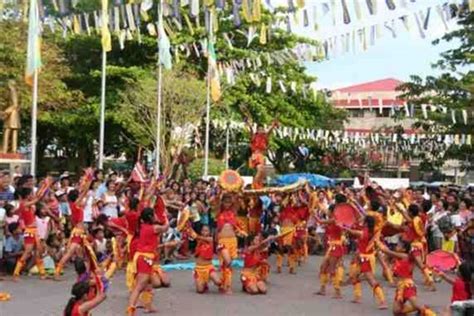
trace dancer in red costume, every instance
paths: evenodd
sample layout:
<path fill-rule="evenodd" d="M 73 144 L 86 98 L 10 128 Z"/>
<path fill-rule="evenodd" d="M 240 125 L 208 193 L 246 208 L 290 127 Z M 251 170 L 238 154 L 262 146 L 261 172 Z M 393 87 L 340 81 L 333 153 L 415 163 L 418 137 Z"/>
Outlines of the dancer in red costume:
<path fill-rule="evenodd" d="M 157 288 L 163 286 L 159 271 L 155 271 L 154 267 L 154 263 L 157 257 L 158 241 L 159 236 L 167 230 L 169 226 L 167 219 L 164 224 L 156 224 L 157 222 L 153 208 L 145 208 L 141 214 L 140 221 L 138 239 L 135 252 L 133 258 L 133 273 L 135 276 L 134 288 L 131 292 L 129 300 L 129 305 L 127 311 L 127 315 L 131 316 L 135 314 L 137 302 L 141 293 L 150 287 Z"/>
<path fill-rule="evenodd" d="M 236 204 L 232 196 L 228 194 L 224 194 L 221 199 L 221 204 L 220 211 L 216 218 L 217 224 L 217 236 L 218 246 L 217 248 L 221 265 L 222 280 L 221 281 L 221 291 L 228 294 L 231 294 L 232 276 L 232 269 L 231 265 L 233 260 L 237 258 L 237 233 L 244 236 L 246 234 L 239 228 L 236 217 Z"/>
<path fill-rule="evenodd" d="M 20 196 L 19 205 L 17 211 L 22 227 L 24 227 L 24 252 L 16 264 L 13 275 L 13 280 L 18 281 L 21 272 L 30 256 L 34 256 L 35 260 L 41 279 L 46 279 L 46 275 L 41 254 L 43 251 L 37 232 L 35 212 L 35 205 L 41 198 L 40 194 L 35 196 L 30 188 L 23 187 L 18 192 L 19 198 Z"/>
<path fill-rule="evenodd" d="M 80 192 L 76 190 L 71 190 L 68 194 L 68 200 L 71 213 L 71 220 L 73 227 L 67 247 L 67 250 L 57 265 L 55 271 L 54 279 L 59 280 L 61 274 L 64 266 L 69 260 L 74 255 L 82 256 L 82 251 L 85 244 L 87 236 L 83 220 L 84 218 L 84 213 L 83 208 L 90 184 L 90 180 L 84 183 L 84 184 Z"/>
<path fill-rule="evenodd" d="M 288 258 L 289 272 L 291 274 L 296 274 L 297 253 L 295 246 L 295 238 L 296 226 L 299 221 L 299 218 L 296 207 L 297 198 L 296 194 L 291 194 L 286 200 L 286 204 L 282 210 L 279 215 L 279 220 L 281 228 L 281 236 L 278 240 L 279 249 L 277 255 L 277 273 L 281 273 L 283 264 L 284 257 L 286 254 Z"/>
<path fill-rule="evenodd" d="M 250 246 L 243 252 L 244 266 L 241 273 L 241 280 L 243 287 L 244 291 L 250 294 L 266 294 L 267 290 L 265 282 L 262 278 L 258 270 L 262 260 L 265 260 L 261 253 L 262 247 L 268 243 L 275 239 L 275 236 L 271 236 L 262 241 L 260 234 L 255 236 L 250 236 Z"/>
<path fill-rule="evenodd" d="M 201 230 L 201 234 L 196 236 L 197 244 L 195 254 L 196 260 L 196 264 L 194 272 L 194 276 L 196 288 L 196 292 L 201 294 L 208 291 L 208 283 L 210 279 L 216 286 L 220 287 L 221 285 L 220 277 L 218 275 L 212 263 L 214 253 L 213 244 L 213 239 L 211 235 L 209 226 L 204 225 Z"/>
<path fill-rule="evenodd" d="M 404 243 L 397 247 L 396 251 L 391 251 L 381 242 L 377 240 L 377 248 L 389 256 L 394 258 L 395 262 L 393 266 L 394 275 L 398 277 L 398 281 L 393 306 L 393 314 L 396 316 L 403 316 L 418 311 L 423 316 L 435 316 L 436 314 L 426 306 L 420 303 L 417 297 L 417 289 L 413 279 L 413 270 L 416 263 L 416 258 L 414 256 L 409 243 Z"/>
<path fill-rule="evenodd" d="M 258 125 L 256 131 L 254 131 L 252 124 L 247 117 L 246 121 L 251 135 L 250 147 L 252 152 L 249 162 L 249 168 L 256 169 L 256 173 L 252 185 L 253 189 L 263 189 L 266 175 L 265 174 L 265 158 L 266 152 L 268 148 L 269 142 L 269 138 L 274 128 L 278 126 L 278 122 L 275 120 L 269 129 L 265 131 L 264 126 Z"/>
<path fill-rule="evenodd" d="M 357 254 L 353 263 L 351 266 L 350 277 L 354 287 L 354 296 L 353 303 L 360 303 L 362 296 L 362 290 L 360 276 L 363 275 L 367 281 L 372 287 L 374 295 L 378 302 L 379 309 L 387 309 L 384 292 L 380 285 L 376 280 L 374 274 L 376 258 L 376 243 L 380 236 L 375 231 L 376 222 L 374 217 L 366 216 L 364 222 L 364 226 L 362 230 L 357 230 L 346 228 L 343 229 L 358 238 L 358 245 Z"/>
<path fill-rule="evenodd" d="M 89 298 L 89 294 L 91 289 L 91 286 L 88 281 L 84 281 L 74 284 L 71 292 L 72 296 L 67 305 L 64 311 L 64 316 L 90 316 L 92 310 L 103 302 L 106 298 L 105 292 L 96 285 L 97 289 L 96 290 L 97 294 L 93 298 Z"/>

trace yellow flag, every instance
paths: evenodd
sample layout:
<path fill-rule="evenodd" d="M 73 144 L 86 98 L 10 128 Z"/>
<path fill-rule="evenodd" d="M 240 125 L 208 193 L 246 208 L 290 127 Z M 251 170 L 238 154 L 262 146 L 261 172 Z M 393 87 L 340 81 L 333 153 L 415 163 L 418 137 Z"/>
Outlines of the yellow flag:
<path fill-rule="evenodd" d="M 112 50 L 111 43 L 111 35 L 108 26 L 109 21 L 108 12 L 108 0 L 102 0 L 102 22 L 101 29 L 102 37 L 101 39 L 102 47 L 105 52 L 109 52 Z"/>
<path fill-rule="evenodd" d="M 262 23 L 260 33 L 260 44 L 265 45 L 267 42 L 267 30 L 266 25 Z"/>

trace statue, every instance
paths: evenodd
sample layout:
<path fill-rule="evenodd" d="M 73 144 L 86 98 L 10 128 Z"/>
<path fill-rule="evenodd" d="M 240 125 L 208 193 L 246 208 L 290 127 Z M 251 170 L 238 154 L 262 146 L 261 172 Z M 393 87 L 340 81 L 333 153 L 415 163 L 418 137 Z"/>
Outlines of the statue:
<path fill-rule="evenodd" d="M 11 104 L 6 110 L 2 112 L 4 124 L 3 152 L 4 153 L 8 153 L 9 147 L 10 137 L 11 139 L 11 152 L 16 154 L 18 143 L 18 132 L 21 127 L 20 118 L 20 108 L 18 100 L 18 96 L 16 84 L 14 80 L 9 80 L 8 85 L 10 92 L 11 100 Z"/>

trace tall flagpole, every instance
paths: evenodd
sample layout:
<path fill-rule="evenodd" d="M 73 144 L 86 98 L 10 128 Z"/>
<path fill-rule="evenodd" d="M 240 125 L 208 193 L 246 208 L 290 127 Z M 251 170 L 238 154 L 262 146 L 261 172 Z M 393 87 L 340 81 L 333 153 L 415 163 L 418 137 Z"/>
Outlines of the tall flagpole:
<path fill-rule="evenodd" d="M 98 165 L 99 169 L 103 169 L 104 155 L 104 150 L 105 128 L 105 104 L 106 82 L 106 74 L 107 52 L 103 48 L 102 53 L 102 62 L 101 85 L 101 96 L 100 119 L 100 127 L 99 150 L 99 156 Z"/>
<path fill-rule="evenodd" d="M 210 114 L 211 92 L 210 81 L 211 81 L 209 69 L 209 62 L 208 60 L 207 79 L 207 92 L 206 115 L 206 119 L 205 142 L 205 153 L 204 168 L 204 172 L 203 177 L 206 178 L 208 177 L 209 153 L 209 146 Z M 213 20 L 212 11 L 210 12 L 209 25 L 209 32 L 212 32 L 213 24 Z M 213 40 L 213 39 L 209 37 L 208 40 Z"/>
<path fill-rule="evenodd" d="M 158 77 L 157 88 L 158 92 L 157 101 L 157 110 L 156 127 L 157 125 L 156 134 L 156 143 L 155 172 L 155 176 L 159 176 L 160 172 L 160 162 L 161 140 L 161 114 L 162 92 L 162 64 L 159 43 L 160 42 L 159 33 L 157 38 L 158 50 Z M 160 0 L 158 8 L 158 13 L 159 19 L 162 19 L 163 10 L 162 9 L 162 0 Z"/>
<path fill-rule="evenodd" d="M 229 149 L 230 143 L 229 145 L 230 139 L 230 122 L 227 123 L 226 136 L 226 142 L 225 153 L 226 157 L 225 161 L 226 169 L 229 169 L 229 155 L 230 147 Z"/>
<path fill-rule="evenodd" d="M 30 172 L 33 177 L 36 175 L 36 166 L 37 154 L 36 150 L 37 146 L 37 109 L 38 87 L 38 70 L 35 68 L 33 76 L 33 89 L 32 112 L 31 135 L 31 168 Z"/>

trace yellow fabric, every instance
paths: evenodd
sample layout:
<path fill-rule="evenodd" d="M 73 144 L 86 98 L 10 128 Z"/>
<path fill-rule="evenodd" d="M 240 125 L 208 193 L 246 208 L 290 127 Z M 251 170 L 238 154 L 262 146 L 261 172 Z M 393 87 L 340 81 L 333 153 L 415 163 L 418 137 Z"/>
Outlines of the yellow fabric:
<path fill-rule="evenodd" d="M 249 217 L 249 233 L 254 234 L 258 231 L 258 227 L 260 226 L 260 219 L 257 217 Z"/>
<path fill-rule="evenodd" d="M 7 301 L 11 299 L 11 295 L 8 293 L 4 292 L 0 292 L 0 301 Z"/>
<path fill-rule="evenodd" d="M 432 311 L 432 310 L 428 308 L 424 308 L 422 311 L 422 316 L 436 316 L 436 313 Z"/>
<path fill-rule="evenodd" d="M 375 222 L 374 233 L 377 234 L 381 232 L 385 223 L 383 216 L 383 215 L 378 212 L 372 211 L 368 211 L 366 216 L 370 216 L 374 218 Z"/>
<path fill-rule="evenodd" d="M 255 284 L 258 280 L 257 274 L 253 271 L 249 270 L 242 270 L 241 275 L 241 279 L 242 283 L 246 283 Z"/>
<path fill-rule="evenodd" d="M 111 279 L 113 276 L 117 268 L 117 264 L 116 262 L 112 262 L 109 266 L 105 273 L 105 277 L 108 279 Z"/>
<path fill-rule="evenodd" d="M 376 298 L 378 303 L 380 304 L 385 303 L 385 296 L 383 290 L 380 285 L 376 285 L 373 290 L 375 298 Z"/>
<path fill-rule="evenodd" d="M 266 281 L 270 272 L 270 265 L 266 262 L 261 262 L 257 268 L 257 273 L 259 277 L 261 280 Z"/>
<path fill-rule="evenodd" d="M 297 259 L 297 255 L 292 253 L 288 255 L 288 261 L 289 267 L 291 272 L 295 272 L 296 268 Z"/>
<path fill-rule="evenodd" d="M 354 261 L 354 262 L 351 263 L 349 269 L 349 277 L 352 279 L 357 278 L 360 272 L 359 265 L 358 263 Z"/>
<path fill-rule="evenodd" d="M 146 290 L 142 292 L 141 293 L 139 299 L 143 304 L 146 307 L 150 307 L 153 301 L 153 292 L 150 290 Z"/>
<path fill-rule="evenodd" d="M 238 251 L 237 253 L 238 247 L 237 238 L 235 237 L 222 237 L 218 239 L 219 246 L 220 245 L 224 247 L 224 248 L 228 250 L 229 254 L 232 259 L 236 259 L 238 255 Z M 220 254 L 220 259 L 222 260 L 221 256 Z"/>
<path fill-rule="evenodd" d="M 283 264 L 283 255 L 279 254 L 277 254 L 276 261 L 277 266 L 280 270 L 282 268 Z"/>
<path fill-rule="evenodd" d="M 253 14 L 252 18 L 254 22 L 259 22 L 261 19 L 261 0 L 254 0 L 253 5 L 253 10 L 252 8 Z"/>
<path fill-rule="evenodd" d="M 70 237 L 68 241 L 67 246 L 68 247 L 71 245 L 73 237 L 78 237 L 82 239 L 85 243 L 85 241 L 87 237 L 85 230 L 78 228 L 74 227 L 71 232 Z"/>
<path fill-rule="evenodd" d="M 247 216 L 237 216 L 236 220 L 238 226 L 247 236 L 249 232 L 249 218 L 248 220 Z"/>
<path fill-rule="evenodd" d="M 281 234 L 280 232 L 281 237 L 280 238 L 282 246 L 292 246 L 293 244 L 294 236 L 295 232 L 295 228 L 294 227 L 290 227 L 286 226 L 281 228 Z"/>
<path fill-rule="evenodd" d="M 455 241 L 451 240 L 445 240 L 443 237 L 442 246 L 442 250 L 445 251 L 454 253 L 455 251 Z"/>
<path fill-rule="evenodd" d="M 321 286 L 324 286 L 325 287 L 329 281 L 329 275 L 326 273 L 320 273 L 319 277 Z"/>
<path fill-rule="evenodd" d="M 133 268 L 134 264 L 133 260 L 127 263 L 126 272 L 126 285 L 129 291 L 132 291 L 134 286 L 134 278 L 135 280 L 134 270 Z"/>
<path fill-rule="evenodd" d="M 362 287 L 361 282 L 355 282 L 357 283 L 353 284 L 353 291 L 354 299 L 358 300 L 359 299 L 362 297 Z"/>
<path fill-rule="evenodd" d="M 265 45 L 267 42 L 267 28 L 265 24 L 263 23 L 262 22 L 261 27 L 259 41 L 261 45 Z"/>
<path fill-rule="evenodd" d="M 243 1 L 242 4 L 243 15 L 246 22 L 248 23 L 252 22 L 252 18 L 253 18 L 251 14 L 250 15 L 250 10 L 248 1 Z"/>
<path fill-rule="evenodd" d="M 195 278 L 197 282 L 208 283 L 210 278 L 210 272 L 214 270 L 214 266 L 211 264 L 204 264 L 200 265 L 196 265 L 194 272 L 195 274 Z"/>
<path fill-rule="evenodd" d="M 406 288 L 407 288 L 415 286 L 414 281 L 411 279 L 400 279 L 397 284 L 397 286 L 395 294 L 395 301 L 402 302 L 403 300 L 403 294 Z"/>
<path fill-rule="evenodd" d="M 413 218 L 413 225 L 415 232 L 418 236 L 420 240 L 422 239 L 425 233 L 424 226 L 422 221 L 420 217 L 419 216 L 415 216 L 417 217 Z"/>
<path fill-rule="evenodd" d="M 387 221 L 392 224 L 395 225 L 402 225 L 404 219 L 402 213 L 397 210 L 394 211 L 392 215 L 390 209 L 387 213 Z"/>
<path fill-rule="evenodd" d="M 25 263 L 21 260 L 21 259 L 17 261 L 13 274 L 14 277 L 18 277 L 20 274 L 23 268 Z"/>
<path fill-rule="evenodd" d="M 431 272 L 431 270 L 427 267 L 425 267 L 422 272 L 423 272 L 423 274 L 425 282 L 426 283 L 429 285 L 432 285 L 434 282 Z"/>
<path fill-rule="evenodd" d="M 232 282 L 232 268 L 227 267 L 223 267 L 221 270 L 221 288 L 225 290 L 229 290 L 231 288 Z"/>

